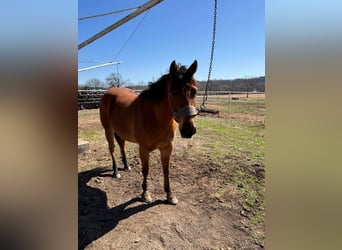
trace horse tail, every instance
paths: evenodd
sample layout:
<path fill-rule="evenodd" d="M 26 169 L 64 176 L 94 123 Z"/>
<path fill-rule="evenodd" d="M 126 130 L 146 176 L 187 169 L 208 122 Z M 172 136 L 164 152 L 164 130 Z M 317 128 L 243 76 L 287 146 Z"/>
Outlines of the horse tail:
<path fill-rule="evenodd" d="M 99 109 L 100 113 L 100 117 L 101 123 L 104 128 L 107 128 L 111 126 L 110 115 L 110 110 L 112 105 L 115 100 L 112 99 L 115 98 L 111 95 L 106 93 L 102 96 L 100 103 Z"/>

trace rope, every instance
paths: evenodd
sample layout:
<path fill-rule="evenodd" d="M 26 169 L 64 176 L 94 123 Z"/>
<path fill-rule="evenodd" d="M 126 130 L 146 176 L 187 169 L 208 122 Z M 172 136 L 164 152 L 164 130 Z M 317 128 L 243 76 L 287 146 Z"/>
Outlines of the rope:
<path fill-rule="evenodd" d="M 127 45 L 130 40 L 134 35 L 142 23 L 149 12 L 149 9 L 144 15 L 142 19 L 139 22 L 131 34 L 125 42 L 121 48 L 115 56 L 110 62 L 112 62 L 116 60 L 116 59 L 121 53 Z M 97 62 L 99 63 L 103 63 L 103 62 L 95 60 L 89 58 L 84 56 L 80 56 L 80 57 L 88 60 L 89 61 Z M 119 74 L 118 65 L 117 63 L 117 74 Z"/>
<path fill-rule="evenodd" d="M 109 12 L 107 13 L 95 15 L 92 16 L 82 17 L 78 19 L 80 21 L 93 18 L 104 16 L 108 15 L 115 14 L 128 11 L 133 10 L 140 8 L 140 6 L 138 7 L 134 7 L 121 10 Z"/>
<path fill-rule="evenodd" d="M 79 55 L 80 58 L 83 58 L 83 61 L 87 61 L 99 63 L 105 63 L 105 62 L 93 59 L 92 59 L 88 57 Z"/>
<path fill-rule="evenodd" d="M 116 59 L 121 53 L 127 45 L 130 40 L 134 35 L 138 29 L 141 25 L 145 18 L 149 12 L 151 10 L 148 10 L 144 15 L 142 18 L 136 26 L 132 33 L 131 34 L 125 42 L 121 48 L 115 56 L 112 61 L 116 60 Z"/>
<path fill-rule="evenodd" d="M 214 18 L 213 25 L 212 42 L 211 53 L 208 72 L 208 77 L 205 89 L 205 92 L 203 96 L 203 100 L 201 105 L 200 107 L 201 109 L 205 108 L 205 103 L 207 100 L 208 92 L 208 88 L 210 80 L 212 68 L 213 62 L 214 52 L 215 46 L 216 32 L 216 28 L 217 10 L 217 0 L 215 0 L 214 3 Z"/>

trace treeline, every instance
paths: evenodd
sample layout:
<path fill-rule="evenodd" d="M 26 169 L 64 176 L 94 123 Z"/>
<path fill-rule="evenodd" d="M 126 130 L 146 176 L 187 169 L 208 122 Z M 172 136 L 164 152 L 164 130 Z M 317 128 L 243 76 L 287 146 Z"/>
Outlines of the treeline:
<path fill-rule="evenodd" d="M 230 80 L 209 80 L 208 91 L 224 91 L 259 92 L 265 92 L 265 76 L 260 77 L 250 78 L 242 78 Z M 136 90 L 143 90 L 147 88 L 147 85 L 143 85 L 139 84 L 140 85 L 124 84 L 112 84 L 114 83 L 108 84 L 107 82 L 107 86 L 102 85 L 94 84 L 94 81 L 89 82 L 85 86 L 79 85 L 79 89 L 106 89 L 112 86 L 120 86 L 124 85 L 125 87 L 130 88 Z M 199 91 L 204 91 L 206 86 L 207 81 L 198 81 L 199 87 Z M 122 79 L 119 83 L 123 83 Z"/>
<path fill-rule="evenodd" d="M 252 91 L 260 92 L 264 92 L 265 90 L 265 78 L 263 75 L 262 77 L 250 78 L 243 78 L 231 80 L 211 80 L 209 81 L 208 90 L 211 91 L 228 91 L 249 92 L 254 92 Z M 148 85 L 131 85 L 126 87 L 136 90 L 141 90 L 145 89 Z M 204 91 L 206 86 L 207 81 L 198 81 L 199 87 L 199 91 Z"/>
<path fill-rule="evenodd" d="M 265 90 L 265 78 L 263 75 L 262 77 L 252 78 L 242 78 L 231 80 L 211 80 L 209 81 L 208 90 L 213 91 L 233 91 L 250 92 L 254 91 L 259 92 L 264 92 Z M 207 81 L 199 81 L 199 89 L 200 91 L 204 91 L 206 86 Z"/>

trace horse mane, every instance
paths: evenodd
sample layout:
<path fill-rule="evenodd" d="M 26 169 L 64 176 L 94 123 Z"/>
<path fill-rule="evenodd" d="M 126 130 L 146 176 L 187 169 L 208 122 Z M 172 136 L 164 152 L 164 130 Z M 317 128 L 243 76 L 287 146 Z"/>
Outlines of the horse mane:
<path fill-rule="evenodd" d="M 159 78 L 156 82 L 152 83 L 150 82 L 148 87 L 149 88 L 145 90 L 139 95 L 142 97 L 151 100 L 159 101 L 163 99 L 165 97 L 166 93 L 166 88 L 167 84 L 166 83 L 169 76 L 169 74 L 166 74 Z"/>
<path fill-rule="evenodd" d="M 150 100 L 159 101 L 163 99 L 167 93 L 166 89 L 167 85 L 167 81 L 170 75 L 170 73 L 162 76 L 155 82 L 149 83 L 148 89 L 145 90 L 139 95 L 143 97 Z M 187 68 L 183 65 L 179 65 L 177 73 L 180 77 L 181 76 L 186 72 Z"/>

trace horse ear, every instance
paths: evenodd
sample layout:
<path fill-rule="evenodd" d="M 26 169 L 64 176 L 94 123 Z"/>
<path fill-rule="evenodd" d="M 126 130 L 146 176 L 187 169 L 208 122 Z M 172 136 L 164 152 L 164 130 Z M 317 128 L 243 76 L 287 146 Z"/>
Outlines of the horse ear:
<path fill-rule="evenodd" d="M 190 78 L 191 77 L 193 76 L 197 69 L 197 60 L 194 60 L 194 61 L 190 67 L 188 69 L 185 74 L 186 76 Z"/>
<path fill-rule="evenodd" d="M 173 60 L 170 66 L 169 72 L 172 74 L 177 72 L 178 68 L 176 63 L 174 59 L 174 62 Z"/>

